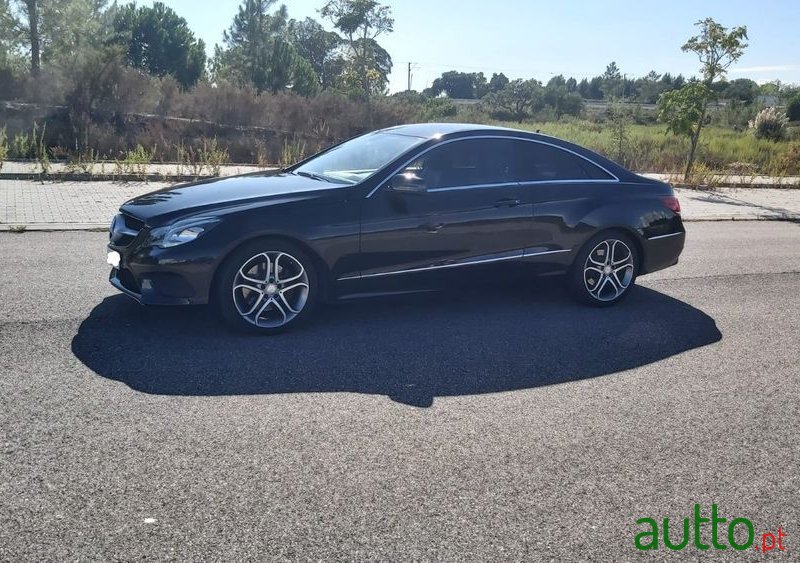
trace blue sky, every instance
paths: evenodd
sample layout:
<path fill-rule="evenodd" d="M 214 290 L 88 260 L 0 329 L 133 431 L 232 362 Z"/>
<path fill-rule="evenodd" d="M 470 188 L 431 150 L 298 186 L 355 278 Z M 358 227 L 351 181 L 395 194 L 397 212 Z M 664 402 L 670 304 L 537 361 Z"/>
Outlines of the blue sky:
<path fill-rule="evenodd" d="M 580 78 L 601 74 L 610 61 L 616 61 L 622 72 L 634 76 L 645 75 L 649 70 L 696 75 L 699 64 L 694 55 L 681 52 L 680 47 L 687 38 L 695 33 L 694 22 L 709 16 L 726 26 L 747 25 L 750 45 L 736 67 L 732 67 L 729 78 L 747 77 L 762 82 L 777 79 L 800 84 L 800 1 L 796 0 L 711 0 L 670 0 L 661 2 L 624 0 L 541 1 L 537 0 L 494 0 L 490 2 L 474 0 L 385 0 L 392 8 L 395 19 L 395 32 L 378 39 L 393 57 L 394 65 L 390 86 L 391 91 L 405 90 L 407 81 L 406 62 L 415 62 L 413 89 L 421 90 L 446 70 L 482 71 L 488 76 L 501 71 L 511 78 L 536 78 L 545 82 L 555 73 Z M 196 34 L 205 40 L 210 54 L 238 10 L 238 0 L 214 0 L 213 4 L 191 0 L 164 0 L 187 21 Z M 286 0 L 291 18 L 302 19 L 309 16 L 321 21 L 317 11 L 325 0 Z"/>

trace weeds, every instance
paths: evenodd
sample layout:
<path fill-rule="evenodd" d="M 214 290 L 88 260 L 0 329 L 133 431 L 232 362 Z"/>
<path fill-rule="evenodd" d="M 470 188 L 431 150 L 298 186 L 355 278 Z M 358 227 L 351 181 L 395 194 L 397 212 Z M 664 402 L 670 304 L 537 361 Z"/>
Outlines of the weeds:
<path fill-rule="evenodd" d="M 215 177 L 220 175 L 222 166 L 228 163 L 229 159 L 228 151 L 220 147 L 216 138 L 209 139 L 203 138 L 200 147 L 185 146 L 182 142 L 176 147 L 177 159 L 177 171 L 178 175 L 182 174 L 185 166 L 188 170 L 190 175 L 197 178 L 205 174 Z"/>
<path fill-rule="evenodd" d="M 31 145 L 29 136 L 23 132 L 18 132 L 14 137 L 11 147 L 11 155 L 16 158 L 23 159 L 28 159 L 31 155 Z M 36 126 L 34 122 L 34 129 Z"/>
<path fill-rule="evenodd" d="M 66 167 L 67 172 L 74 174 L 93 175 L 94 170 L 96 165 L 99 160 L 99 154 L 94 149 L 90 149 L 86 152 L 80 152 L 68 160 Z"/>
<path fill-rule="evenodd" d="M 182 176 L 185 166 L 191 176 L 197 178 L 201 176 L 204 166 L 202 162 L 197 158 L 195 149 L 191 146 L 187 147 L 182 142 L 177 146 L 176 150 L 178 158 L 178 174 Z"/>
<path fill-rule="evenodd" d="M 7 140 L 6 129 L 4 126 L 0 131 L 0 170 L 2 170 L 3 165 L 8 155 L 9 150 Z"/>
<path fill-rule="evenodd" d="M 0 168 L 2 168 L 2 162 L 9 156 L 20 159 L 34 159 L 39 166 L 41 175 L 47 175 L 51 170 L 50 153 L 45 140 L 46 132 L 46 124 L 40 128 L 34 121 L 30 135 L 24 132 L 17 132 L 9 146 L 8 139 L 5 128 L 0 133 Z"/>
<path fill-rule="evenodd" d="M 148 164 L 152 161 L 155 154 L 155 149 L 151 150 L 145 149 L 141 144 L 137 144 L 133 150 L 127 150 L 122 160 L 114 160 L 115 167 L 114 176 L 134 176 L 144 181 L 147 179 L 147 170 Z"/>
<path fill-rule="evenodd" d="M 9 228 L 9 232 L 14 233 L 20 234 L 25 232 L 27 230 L 27 226 L 23 225 L 14 225 Z"/>
<path fill-rule="evenodd" d="M 719 186 L 720 182 L 720 178 L 718 174 L 702 162 L 697 162 L 693 168 L 687 183 L 692 186 L 702 189 L 713 189 Z"/>
<path fill-rule="evenodd" d="M 284 139 L 279 165 L 282 168 L 290 166 L 304 159 L 306 154 L 306 143 L 296 138 L 291 141 L 288 139 Z"/>
<path fill-rule="evenodd" d="M 204 138 L 199 152 L 200 160 L 204 165 L 208 167 L 210 175 L 215 177 L 220 175 L 222 165 L 228 162 L 229 156 L 227 151 L 219 147 L 216 137 L 210 140 Z"/>
<path fill-rule="evenodd" d="M 790 152 L 790 142 L 777 143 L 764 139 L 755 139 L 752 135 L 718 127 L 711 126 L 704 129 L 702 142 L 698 149 L 698 161 L 715 170 L 723 170 L 733 163 L 743 163 L 759 173 L 778 176 L 785 173 L 787 162 L 783 156 Z M 664 135 L 664 126 L 630 124 L 628 128 L 628 139 L 625 164 L 633 170 L 666 173 L 678 172 L 685 164 L 688 146 L 685 139 Z M 557 122 L 526 122 L 522 124 L 503 122 L 491 122 L 495 124 L 542 132 L 583 146 L 612 158 L 616 150 L 611 126 L 607 124 L 596 124 L 582 120 L 563 119 Z"/>
<path fill-rule="evenodd" d="M 50 159 L 47 146 L 45 142 L 46 124 L 42 127 L 39 137 L 37 139 L 36 123 L 34 123 L 32 138 L 34 145 L 35 156 L 41 171 L 41 175 L 45 176 L 49 174 L 51 167 Z"/>

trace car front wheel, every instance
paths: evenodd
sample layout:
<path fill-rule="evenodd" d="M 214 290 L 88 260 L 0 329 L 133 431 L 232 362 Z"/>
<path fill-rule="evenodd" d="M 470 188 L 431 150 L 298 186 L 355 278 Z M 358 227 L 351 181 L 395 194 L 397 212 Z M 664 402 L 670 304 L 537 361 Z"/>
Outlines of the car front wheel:
<path fill-rule="evenodd" d="M 307 317 L 314 305 L 318 291 L 316 274 L 312 260 L 299 248 L 287 242 L 264 240 L 248 244 L 234 252 L 223 265 L 217 286 L 217 300 L 222 317 L 234 327 L 264 334 L 277 333 L 298 324 Z"/>
<path fill-rule="evenodd" d="M 597 306 L 610 306 L 622 300 L 633 288 L 638 271 L 639 259 L 635 244 L 628 235 L 616 232 L 606 232 L 595 236 L 581 249 L 569 273 L 569 284 L 574 296 L 581 302 Z"/>

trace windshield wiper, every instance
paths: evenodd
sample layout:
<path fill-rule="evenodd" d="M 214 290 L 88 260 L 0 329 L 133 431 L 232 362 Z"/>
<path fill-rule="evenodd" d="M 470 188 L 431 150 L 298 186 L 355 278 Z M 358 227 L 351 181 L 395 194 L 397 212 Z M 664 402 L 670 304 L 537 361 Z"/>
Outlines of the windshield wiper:
<path fill-rule="evenodd" d="M 314 179 L 320 181 L 324 181 L 329 183 L 333 183 L 331 180 L 321 175 L 305 171 L 294 171 L 292 173 L 297 175 Z"/>

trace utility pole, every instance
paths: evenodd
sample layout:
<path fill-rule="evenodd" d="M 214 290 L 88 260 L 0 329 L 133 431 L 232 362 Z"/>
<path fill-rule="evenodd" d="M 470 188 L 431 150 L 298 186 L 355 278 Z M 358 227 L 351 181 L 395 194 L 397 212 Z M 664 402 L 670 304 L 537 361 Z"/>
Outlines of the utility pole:
<path fill-rule="evenodd" d="M 412 70 L 416 68 L 417 68 L 417 64 L 412 62 L 408 62 L 407 64 L 408 70 L 408 91 L 412 91 Z"/>

